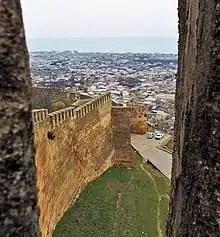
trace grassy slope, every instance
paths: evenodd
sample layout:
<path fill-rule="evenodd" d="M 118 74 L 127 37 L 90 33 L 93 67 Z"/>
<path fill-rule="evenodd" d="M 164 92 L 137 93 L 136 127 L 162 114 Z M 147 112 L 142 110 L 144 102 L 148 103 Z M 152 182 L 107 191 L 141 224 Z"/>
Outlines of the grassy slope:
<path fill-rule="evenodd" d="M 169 183 L 167 179 L 149 165 L 145 164 L 143 165 L 144 171 L 141 167 L 142 159 L 136 155 L 135 160 L 135 167 L 133 170 L 129 170 L 118 168 L 110 168 L 105 174 L 95 181 L 88 185 L 86 189 L 82 193 L 76 203 L 66 212 L 61 220 L 58 224 L 52 237 L 128 237 L 138 237 L 142 236 L 157 237 L 157 212 L 158 196 L 153 181 L 145 171 L 150 173 L 156 182 L 159 194 L 163 195 L 160 204 L 160 213 L 161 229 L 165 237 L 164 228 L 168 204 L 167 194 L 169 189 Z"/>
<path fill-rule="evenodd" d="M 168 149 L 173 150 L 173 139 L 172 137 L 166 145 Z"/>

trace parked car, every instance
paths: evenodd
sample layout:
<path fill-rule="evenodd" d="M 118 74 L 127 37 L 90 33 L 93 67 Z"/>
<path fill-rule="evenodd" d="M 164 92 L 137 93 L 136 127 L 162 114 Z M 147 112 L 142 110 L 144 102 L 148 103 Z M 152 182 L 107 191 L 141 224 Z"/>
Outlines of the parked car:
<path fill-rule="evenodd" d="M 154 134 L 150 132 L 147 134 L 147 137 L 148 139 L 152 139 L 154 136 Z"/>
<path fill-rule="evenodd" d="M 155 139 L 159 140 L 163 138 L 164 136 L 164 134 L 162 133 L 158 133 L 155 135 Z"/>

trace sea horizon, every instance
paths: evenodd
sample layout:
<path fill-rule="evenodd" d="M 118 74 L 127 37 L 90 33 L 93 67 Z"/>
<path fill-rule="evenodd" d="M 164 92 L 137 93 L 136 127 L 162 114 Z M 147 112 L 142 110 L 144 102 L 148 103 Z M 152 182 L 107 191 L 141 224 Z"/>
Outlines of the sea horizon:
<path fill-rule="evenodd" d="M 72 50 L 76 50 L 80 52 L 85 52 L 116 53 L 162 53 L 167 54 L 171 53 L 173 54 L 177 54 L 177 37 L 137 37 L 133 36 L 129 37 L 73 37 L 45 38 L 40 37 L 38 38 L 34 37 L 32 38 L 26 37 L 28 49 L 30 52 L 45 51 L 57 51 Z"/>

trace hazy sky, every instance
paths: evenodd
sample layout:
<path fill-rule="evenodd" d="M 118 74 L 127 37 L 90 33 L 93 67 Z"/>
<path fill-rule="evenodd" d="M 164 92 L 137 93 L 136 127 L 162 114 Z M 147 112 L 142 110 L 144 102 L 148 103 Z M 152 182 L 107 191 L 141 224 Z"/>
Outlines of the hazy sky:
<path fill-rule="evenodd" d="M 22 0 L 23 15 L 27 37 L 77 37 L 120 36 L 177 36 L 177 0 L 101 0 Z"/>

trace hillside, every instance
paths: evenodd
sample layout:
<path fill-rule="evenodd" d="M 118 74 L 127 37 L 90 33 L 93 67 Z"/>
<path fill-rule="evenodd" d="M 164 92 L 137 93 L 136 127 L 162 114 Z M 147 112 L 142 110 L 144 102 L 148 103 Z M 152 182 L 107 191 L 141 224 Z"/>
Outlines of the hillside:
<path fill-rule="evenodd" d="M 162 175 L 148 164 L 144 164 L 140 157 L 136 155 L 134 169 L 128 170 L 114 167 L 110 169 L 98 179 L 88 185 L 74 205 L 66 212 L 56 228 L 53 237 L 127 237 L 131 236 L 134 237 L 146 236 L 151 237 L 160 237 L 165 236 L 165 227 L 166 215 L 168 207 L 168 203 L 169 181 Z"/>

